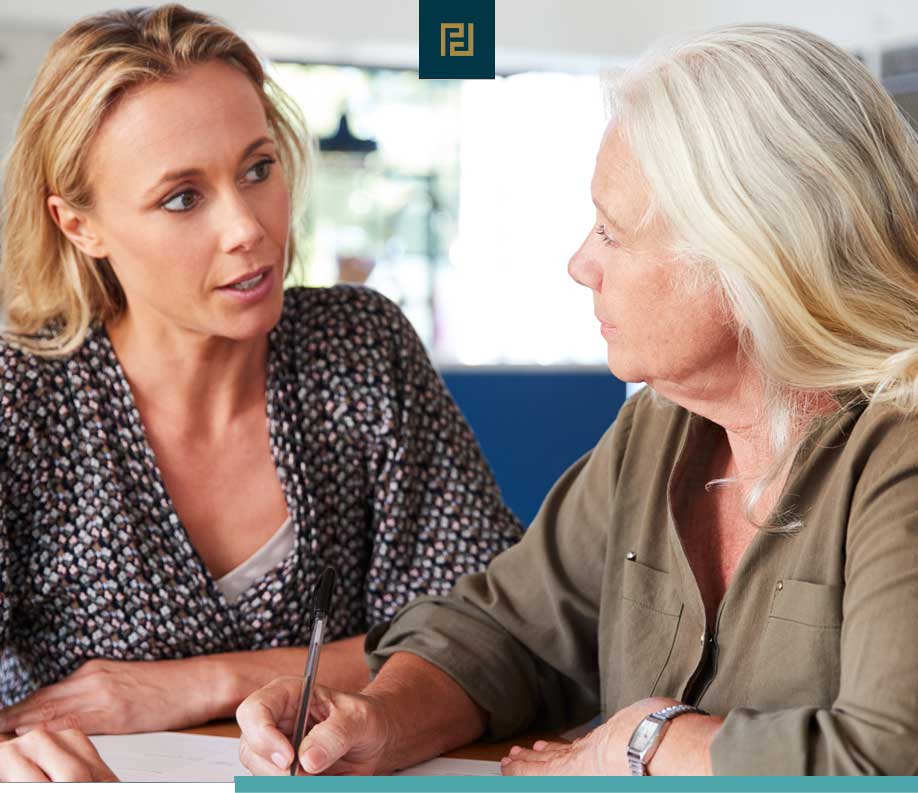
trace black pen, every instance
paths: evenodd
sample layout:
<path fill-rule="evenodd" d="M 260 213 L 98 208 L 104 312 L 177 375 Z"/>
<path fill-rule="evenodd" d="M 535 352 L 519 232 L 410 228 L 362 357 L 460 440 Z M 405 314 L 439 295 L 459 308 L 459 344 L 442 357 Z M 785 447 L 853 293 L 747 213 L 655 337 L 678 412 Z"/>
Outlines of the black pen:
<path fill-rule="evenodd" d="M 331 601 L 336 578 L 334 567 L 327 566 L 321 575 L 313 603 L 313 625 L 304 677 L 304 682 L 300 701 L 294 726 L 294 755 L 289 774 L 295 777 L 299 764 L 299 747 L 304 737 L 310 702 L 315 683 L 320 653 L 331 605 Z"/>

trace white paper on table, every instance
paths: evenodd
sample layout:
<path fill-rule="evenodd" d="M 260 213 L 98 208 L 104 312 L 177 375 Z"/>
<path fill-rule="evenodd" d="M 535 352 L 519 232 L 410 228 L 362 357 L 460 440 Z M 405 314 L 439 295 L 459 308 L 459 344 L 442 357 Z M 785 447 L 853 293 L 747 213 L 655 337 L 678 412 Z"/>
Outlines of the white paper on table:
<path fill-rule="evenodd" d="M 250 776 L 249 772 L 238 759 L 239 739 L 231 738 L 170 732 L 157 732 L 131 735 L 95 736 L 90 738 L 102 758 L 120 780 L 127 782 L 233 782 L 234 776 Z"/>
<path fill-rule="evenodd" d="M 92 736 L 91 740 L 102 758 L 120 780 L 127 782 L 232 782 L 235 776 L 250 776 L 249 772 L 238 759 L 239 739 L 231 738 L 169 732 L 126 735 Z M 395 775 L 429 776 L 500 776 L 500 764 L 496 762 L 445 758 L 437 758 L 400 771 Z"/>

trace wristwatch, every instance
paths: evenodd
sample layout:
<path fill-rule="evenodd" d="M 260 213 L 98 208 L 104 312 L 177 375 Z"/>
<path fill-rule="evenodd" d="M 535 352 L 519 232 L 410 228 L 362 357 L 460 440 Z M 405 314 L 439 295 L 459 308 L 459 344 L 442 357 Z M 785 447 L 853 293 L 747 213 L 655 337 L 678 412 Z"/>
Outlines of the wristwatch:
<path fill-rule="evenodd" d="M 677 704 L 660 710 L 649 715 L 640 722 L 630 738 L 627 750 L 627 758 L 632 775 L 641 776 L 648 775 L 648 766 L 656 752 L 672 720 L 681 715 L 688 713 L 708 714 L 699 708 L 684 704 Z"/>

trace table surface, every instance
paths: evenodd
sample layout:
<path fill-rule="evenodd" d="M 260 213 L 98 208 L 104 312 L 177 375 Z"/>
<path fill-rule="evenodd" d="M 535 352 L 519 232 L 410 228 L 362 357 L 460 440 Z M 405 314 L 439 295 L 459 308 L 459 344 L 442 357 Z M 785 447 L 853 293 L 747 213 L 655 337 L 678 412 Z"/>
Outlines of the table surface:
<path fill-rule="evenodd" d="M 563 740 L 555 733 L 544 731 L 532 731 L 521 735 L 512 740 L 493 743 L 477 742 L 447 752 L 444 756 L 449 758 L 494 761 L 498 761 L 507 754 L 512 746 L 517 745 L 528 747 L 538 740 L 547 740 L 556 741 Z M 240 729 L 234 720 L 212 722 L 198 727 L 178 731 L 186 733 L 238 738 L 240 734 Z"/>

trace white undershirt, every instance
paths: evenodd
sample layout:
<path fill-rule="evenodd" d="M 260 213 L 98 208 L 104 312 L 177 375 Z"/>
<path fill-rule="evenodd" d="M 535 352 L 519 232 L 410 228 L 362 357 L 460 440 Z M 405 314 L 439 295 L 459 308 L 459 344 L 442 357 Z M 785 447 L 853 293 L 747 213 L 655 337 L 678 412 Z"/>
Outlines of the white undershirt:
<path fill-rule="evenodd" d="M 294 533 L 292 520 L 289 516 L 279 529 L 249 558 L 217 580 L 216 584 L 227 601 L 234 604 L 241 594 L 260 578 L 280 564 L 294 549 Z"/>

